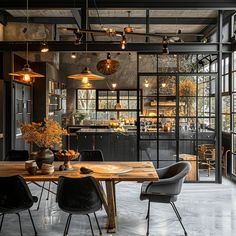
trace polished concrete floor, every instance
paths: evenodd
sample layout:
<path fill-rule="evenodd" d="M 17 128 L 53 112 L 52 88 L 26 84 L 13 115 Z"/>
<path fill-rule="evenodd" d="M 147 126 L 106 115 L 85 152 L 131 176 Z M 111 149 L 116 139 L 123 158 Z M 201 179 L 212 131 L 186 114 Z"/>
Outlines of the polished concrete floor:
<path fill-rule="evenodd" d="M 184 184 L 182 192 L 176 204 L 181 214 L 189 236 L 236 236 L 236 185 L 225 179 L 223 185 L 213 184 Z M 119 183 L 117 186 L 117 193 L 118 215 L 119 228 L 116 234 L 107 234 L 105 229 L 106 217 L 104 210 L 98 212 L 98 219 L 102 227 L 103 235 L 132 236 L 144 236 L 146 231 L 146 223 L 145 216 L 147 208 L 147 202 L 139 200 L 140 187 L 140 183 Z M 55 201 L 55 196 L 50 195 L 49 200 L 46 200 L 46 192 L 43 197 L 43 201 L 38 212 L 35 204 L 32 209 L 32 214 L 38 230 L 38 235 L 49 236 L 56 236 L 63 235 L 67 214 L 60 211 Z M 166 204 L 152 204 L 151 208 L 150 235 L 167 236 L 177 236 L 184 235 L 181 227 L 170 205 Z M 88 220 L 86 216 L 74 216 L 72 219 L 69 235 L 73 235 L 84 236 L 91 235 Z M 20 235 L 19 230 L 18 220 L 16 215 L 9 215 L 5 217 L 3 228 L 0 235 L 12 236 Z M 22 212 L 22 222 L 24 235 L 34 235 L 31 223 L 27 212 Z M 35 186 L 31 186 L 31 190 L 34 195 L 39 194 L 39 189 Z M 95 222 L 92 216 L 95 235 L 99 235 Z"/>

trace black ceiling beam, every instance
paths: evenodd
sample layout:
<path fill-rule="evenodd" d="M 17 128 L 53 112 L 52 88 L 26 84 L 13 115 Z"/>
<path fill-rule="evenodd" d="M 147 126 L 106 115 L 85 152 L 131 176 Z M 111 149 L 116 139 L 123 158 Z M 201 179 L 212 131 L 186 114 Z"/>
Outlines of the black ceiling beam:
<path fill-rule="evenodd" d="M 217 21 L 216 24 L 206 26 L 206 27 L 199 32 L 200 34 L 204 34 L 206 38 L 207 37 L 211 35 L 215 32 L 216 32 L 217 28 Z M 223 17 L 223 22 L 224 26 L 230 19 L 231 21 L 231 16 L 236 12 L 235 10 L 231 11 L 225 11 Z"/>
<path fill-rule="evenodd" d="M 71 22 L 73 22 L 73 20 L 74 20 L 79 28 L 81 28 L 81 13 L 79 9 L 73 9 L 71 10 L 73 17 L 73 19 L 71 19 Z M 49 17 L 53 20 L 54 17 Z M 68 23 L 71 24 L 74 24 L 72 23 Z M 65 24 L 69 24 L 67 23 L 65 23 Z M 62 18 L 61 20 L 63 20 Z M 50 20 L 49 21 L 50 23 Z"/>
<path fill-rule="evenodd" d="M 234 0 L 184 0 L 138 0 L 96 0 L 96 4 L 99 9 L 103 8 L 106 9 L 167 9 L 211 9 L 220 10 L 218 9 L 227 10 L 232 10 L 236 8 L 236 1 Z M 75 2 L 74 0 L 59 0 L 55 1 L 43 0 L 34 0 L 29 2 L 29 9 L 70 9 L 74 8 Z M 25 0 L 1 0 L 1 9 L 25 9 Z M 76 7 L 79 8 L 83 7 L 85 1 L 76 1 Z M 89 0 L 88 4 L 89 8 L 95 8 L 94 0 Z"/>
<path fill-rule="evenodd" d="M 178 17 L 180 18 L 172 17 L 149 17 L 149 24 L 189 24 L 194 25 L 205 24 L 209 25 L 216 24 L 216 18 L 203 18 L 199 17 L 199 18 L 195 17 L 191 18 L 192 17 Z M 146 24 L 146 17 L 129 17 L 131 18 L 125 17 L 100 17 L 100 21 L 98 17 L 89 17 L 89 24 L 129 24 L 127 23 L 134 24 Z M 77 24 L 77 20 L 73 17 L 29 17 L 29 23 L 50 24 Z M 9 17 L 7 22 L 25 22 L 27 18 L 23 17 Z M 73 14 L 75 14 L 74 10 L 75 11 L 79 11 L 77 9 L 73 9 Z"/>
<path fill-rule="evenodd" d="M 121 52 L 129 51 L 148 52 L 161 52 L 163 47 L 162 43 L 157 44 L 155 43 L 128 43 L 125 50 L 121 50 L 119 42 L 99 42 L 87 42 L 87 51 L 94 52 L 114 51 Z M 207 44 L 199 43 L 172 43 L 168 45 L 168 47 L 170 52 L 189 53 L 202 53 L 206 52 L 217 53 L 218 47 L 218 43 L 205 43 Z M 74 42 L 68 41 L 49 41 L 48 44 L 50 51 L 64 52 L 79 51 L 85 51 L 86 47 L 84 43 L 79 45 L 75 45 Z M 26 46 L 26 42 L 8 42 L 0 42 L 0 51 L 25 51 Z M 33 42 L 29 42 L 29 51 L 40 51 L 41 42 L 31 41 Z M 223 46 L 223 52 L 231 52 L 231 44 L 226 42 Z"/>
<path fill-rule="evenodd" d="M 29 23 L 42 24 L 77 24 L 77 20 L 73 17 L 29 17 Z M 8 22 L 25 23 L 26 21 L 26 17 L 9 17 L 8 20 Z"/>
<path fill-rule="evenodd" d="M 145 21 L 146 25 L 146 33 L 149 34 L 150 32 L 150 13 L 148 8 L 146 11 L 146 17 Z M 148 37 L 147 36 L 145 41 L 148 42 L 150 41 L 150 38 Z"/>
<path fill-rule="evenodd" d="M 196 25 L 203 24 L 216 24 L 217 22 L 216 18 L 204 18 L 198 17 L 200 18 L 194 17 L 150 17 L 149 15 L 149 24 L 198 24 Z M 131 18 L 125 17 L 100 17 L 102 25 L 103 24 L 128 24 L 126 23 L 135 24 L 146 24 L 146 17 L 129 17 Z M 90 24 L 99 24 L 100 22 L 99 18 L 95 17 L 90 17 L 89 20 Z"/>

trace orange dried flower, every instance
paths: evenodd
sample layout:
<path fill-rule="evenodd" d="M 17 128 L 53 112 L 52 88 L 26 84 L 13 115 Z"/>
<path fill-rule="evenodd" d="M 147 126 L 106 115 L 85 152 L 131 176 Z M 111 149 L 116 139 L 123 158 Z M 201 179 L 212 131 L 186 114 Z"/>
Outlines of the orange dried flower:
<path fill-rule="evenodd" d="M 58 145 L 60 148 L 62 145 L 62 135 L 67 135 L 67 131 L 61 127 L 59 123 L 53 120 L 49 120 L 45 119 L 43 120 L 45 121 L 37 123 L 33 122 L 30 124 L 22 124 L 21 126 L 21 130 L 24 138 L 26 142 L 30 143 L 34 143 L 41 148 L 54 148 L 54 145 Z"/>

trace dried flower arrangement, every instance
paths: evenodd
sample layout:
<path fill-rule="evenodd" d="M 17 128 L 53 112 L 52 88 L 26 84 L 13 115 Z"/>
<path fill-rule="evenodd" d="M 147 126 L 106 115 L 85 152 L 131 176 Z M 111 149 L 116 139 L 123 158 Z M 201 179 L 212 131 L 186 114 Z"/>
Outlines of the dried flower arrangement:
<path fill-rule="evenodd" d="M 42 122 L 36 123 L 32 122 L 31 124 L 22 124 L 21 126 L 21 130 L 24 138 L 26 142 L 31 143 L 35 143 L 38 147 L 43 148 L 54 148 L 54 145 L 58 145 L 60 148 L 62 145 L 62 135 L 67 135 L 67 131 L 61 127 L 59 123 L 53 120 L 49 119 L 44 119 L 44 121 Z"/>

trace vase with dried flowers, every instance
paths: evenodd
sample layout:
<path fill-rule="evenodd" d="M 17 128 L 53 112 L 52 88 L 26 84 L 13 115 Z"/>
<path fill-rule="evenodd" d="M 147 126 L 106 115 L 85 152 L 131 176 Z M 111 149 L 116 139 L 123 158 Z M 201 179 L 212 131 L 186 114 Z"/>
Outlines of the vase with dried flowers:
<path fill-rule="evenodd" d="M 53 149 L 55 145 L 56 145 L 60 147 L 62 146 L 62 135 L 66 135 L 67 131 L 61 127 L 59 123 L 53 120 L 49 119 L 44 119 L 44 121 L 42 122 L 37 123 L 33 122 L 30 124 L 22 124 L 21 127 L 22 134 L 25 141 L 31 144 L 33 143 L 37 145 L 40 149 L 37 154 L 36 163 L 40 169 L 43 163 L 49 164 L 52 164 L 54 160 L 54 155 L 51 149 Z"/>

